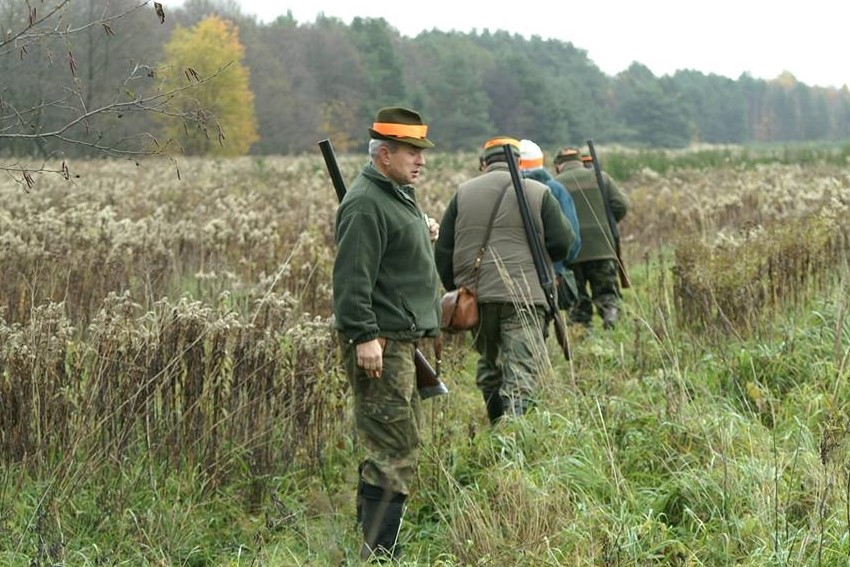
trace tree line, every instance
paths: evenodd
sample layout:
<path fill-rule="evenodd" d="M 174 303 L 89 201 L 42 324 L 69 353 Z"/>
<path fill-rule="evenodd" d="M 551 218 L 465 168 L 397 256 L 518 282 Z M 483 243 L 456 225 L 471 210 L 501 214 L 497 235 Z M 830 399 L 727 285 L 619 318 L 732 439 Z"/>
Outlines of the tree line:
<path fill-rule="evenodd" d="M 107 4 L 93 0 L 59 1 L 64 33 L 18 34 L 43 18 L 29 3 L 0 0 L 0 26 L 9 32 L 0 42 L 0 76 L 7 78 L 0 87 L 0 155 L 92 155 L 136 141 L 133 151 L 158 151 L 175 139 L 184 154 L 208 154 L 228 145 L 241 154 L 293 154 L 315 151 L 317 140 L 330 137 L 339 151 L 362 151 L 366 126 L 380 106 L 405 105 L 421 111 L 440 150 L 471 149 L 495 133 L 532 138 L 544 147 L 583 143 L 586 138 L 645 148 L 680 148 L 696 143 L 733 144 L 840 141 L 850 136 L 850 91 L 841 89 L 806 86 L 787 73 L 769 80 L 742 75 L 738 80 L 688 69 L 658 77 L 639 62 L 613 77 L 603 73 L 580 47 L 566 41 L 522 36 L 503 31 L 447 32 L 431 30 L 406 38 L 382 18 L 356 18 L 349 24 L 330 16 L 303 23 L 287 14 L 266 25 L 242 13 L 234 0 L 189 0 L 180 7 L 154 17 L 150 1 L 116 0 Z M 85 111 L 118 102 L 124 105 L 98 120 Z M 153 95 L 163 97 L 154 109 L 137 103 Z M 76 136 L 38 136 L 58 130 Z M 211 143 L 196 143 L 199 133 Z"/>

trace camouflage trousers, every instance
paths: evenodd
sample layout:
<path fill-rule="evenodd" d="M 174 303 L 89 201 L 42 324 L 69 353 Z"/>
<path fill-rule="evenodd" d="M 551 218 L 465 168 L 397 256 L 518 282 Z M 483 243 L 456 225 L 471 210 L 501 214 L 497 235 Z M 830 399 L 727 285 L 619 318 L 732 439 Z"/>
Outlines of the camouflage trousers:
<path fill-rule="evenodd" d="M 413 359 L 416 346 L 414 342 L 388 340 L 383 353 L 383 371 L 380 379 L 370 378 L 356 363 L 356 347 L 348 342 L 346 337 L 340 333 L 340 349 L 344 365 L 354 397 L 354 417 L 358 436 L 364 455 L 361 465 L 361 478 L 363 482 L 401 494 L 409 494 L 411 484 L 416 475 L 421 439 L 420 432 L 422 420 L 421 401 L 416 385 L 415 370 Z"/>
<path fill-rule="evenodd" d="M 473 331 L 473 346 L 480 355 L 477 364 L 476 384 L 486 399 L 489 395 L 498 393 L 503 399 L 537 401 L 539 376 L 545 369 L 540 364 L 548 363 L 543 332 L 545 321 L 545 312 L 542 307 L 520 308 L 511 303 L 480 303 L 479 308 L 479 325 Z"/>
<path fill-rule="evenodd" d="M 572 307 L 570 314 L 570 321 L 577 323 L 591 323 L 595 306 L 597 314 L 602 315 L 602 311 L 607 307 L 618 307 L 620 302 L 620 295 L 617 268 L 614 260 L 595 260 L 570 265 L 575 277 L 578 294 L 578 300 Z"/>

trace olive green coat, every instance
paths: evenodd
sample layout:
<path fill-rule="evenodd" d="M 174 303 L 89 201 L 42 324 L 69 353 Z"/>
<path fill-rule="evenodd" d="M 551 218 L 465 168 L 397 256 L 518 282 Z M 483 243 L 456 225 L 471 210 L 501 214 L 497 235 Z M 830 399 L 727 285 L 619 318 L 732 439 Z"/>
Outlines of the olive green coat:
<path fill-rule="evenodd" d="M 436 261 L 441 280 L 446 288 L 451 290 L 460 285 L 477 289 L 479 302 L 513 302 L 518 291 L 531 303 L 543 306 L 547 304 L 537 274 L 507 164 L 498 162 L 489 166 L 484 173 L 460 185 L 444 213 L 436 248 Z M 548 255 L 548 269 L 552 270 L 551 262 L 565 259 L 575 239 L 575 234 L 563 214 L 557 201 L 545 184 L 529 179 L 523 179 L 523 186 L 537 234 Z M 492 212 L 503 190 L 507 191 L 496 216 L 476 283 L 473 265 L 481 247 Z"/>
<path fill-rule="evenodd" d="M 357 344 L 379 337 L 401 340 L 411 340 L 439 334 L 440 303 L 439 284 L 426 216 L 418 207 L 413 186 L 397 186 L 370 163 L 363 167 L 341 202 L 336 219 L 336 239 L 337 251 L 333 271 L 333 296 L 335 327 L 344 333 L 350 342 Z"/>
<path fill-rule="evenodd" d="M 565 186 L 573 198 L 580 226 L 581 250 L 572 264 L 595 260 L 616 259 L 613 237 L 606 212 L 602 193 L 599 189 L 594 171 L 584 167 L 580 161 L 566 161 L 563 170 L 554 178 Z M 602 172 L 603 181 L 606 185 L 610 207 L 614 217 L 618 223 L 626 216 L 630 203 L 627 196 L 607 173 Z"/>

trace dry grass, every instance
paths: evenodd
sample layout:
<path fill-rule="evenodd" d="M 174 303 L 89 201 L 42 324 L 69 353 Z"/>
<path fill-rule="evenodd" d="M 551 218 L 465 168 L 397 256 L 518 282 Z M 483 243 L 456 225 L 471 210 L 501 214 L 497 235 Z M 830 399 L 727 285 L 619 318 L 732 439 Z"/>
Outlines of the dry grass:
<path fill-rule="evenodd" d="M 615 340 L 570 330 L 578 354 L 574 361 L 543 360 L 545 399 L 557 401 L 561 417 L 544 412 L 490 436 L 482 435 L 480 398 L 459 383 L 468 370 L 463 336 L 447 341 L 444 368 L 455 406 L 439 400 L 430 405 L 431 449 L 423 464 L 422 492 L 434 494 L 440 517 L 447 520 L 443 552 L 460 563 L 521 564 L 521 556 L 546 563 L 618 564 L 649 557 L 674 564 L 746 550 L 765 559 L 780 530 L 764 520 L 780 512 L 789 526 L 788 557 L 812 557 L 812 534 L 843 534 L 840 515 L 832 512 L 822 528 L 801 528 L 823 509 L 840 507 L 845 423 L 835 416 L 822 435 L 823 468 L 796 462 L 799 446 L 782 454 L 782 479 L 763 472 L 771 457 L 766 431 L 794 411 L 807 418 L 809 404 L 832 416 L 841 415 L 848 364 L 844 310 L 813 343 L 827 345 L 809 361 L 791 339 L 781 349 L 721 362 L 692 355 L 682 333 L 748 335 L 791 306 L 807 304 L 831 285 L 835 273 L 845 273 L 850 176 L 840 170 L 823 165 L 763 167 L 757 170 L 679 171 L 661 178 L 647 171 L 622 184 L 633 206 L 621 229 L 626 260 L 636 288 Z M 174 471 L 188 470 L 199 495 L 235 487 L 251 511 L 262 506 L 287 474 L 304 472 L 325 487 L 346 481 L 334 466 L 334 448 L 350 439 L 345 381 L 338 367 L 330 324 L 335 197 L 318 155 L 314 156 L 182 162 L 179 181 L 173 169 L 100 161 L 72 164 L 73 182 L 43 176 L 29 194 L 7 179 L 0 186 L 0 352 L 0 454 L 3 464 L 52 481 L 41 493 L 16 547 L 36 536 L 56 543 L 39 551 L 42 560 L 62 561 L 64 502 L 97 470 L 118 471 L 96 504 L 115 516 L 155 505 L 129 502 L 136 485 L 155 485 Z M 475 155 L 434 155 L 419 194 L 424 211 L 438 218 L 457 184 L 475 173 Z M 304 510 L 268 515 L 267 524 L 289 534 L 292 514 L 302 522 L 349 504 L 341 495 L 304 497 Z M 758 419 L 757 424 L 730 425 L 692 405 L 706 390 L 729 390 L 722 402 Z M 129 541 L 143 540 L 156 523 L 160 539 L 175 531 L 163 514 L 158 522 L 141 520 Z M 306 544 L 320 557 L 325 544 L 295 531 L 283 557 Z M 350 179 L 363 158 L 342 157 L 343 176 Z M 686 549 L 671 531 L 696 537 L 705 548 Z M 6 475 L 0 496 L 11 494 L 23 482 Z M 190 525 L 195 512 L 190 504 L 172 516 Z M 755 512 L 757 521 L 734 515 L 734 506 Z M 771 511 L 771 490 L 783 491 Z M 637 514 L 651 507 L 665 517 Z M 815 381 L 829 378 L 825 395 Z M 328 533 L 340 527 L 333 513 Z"/>

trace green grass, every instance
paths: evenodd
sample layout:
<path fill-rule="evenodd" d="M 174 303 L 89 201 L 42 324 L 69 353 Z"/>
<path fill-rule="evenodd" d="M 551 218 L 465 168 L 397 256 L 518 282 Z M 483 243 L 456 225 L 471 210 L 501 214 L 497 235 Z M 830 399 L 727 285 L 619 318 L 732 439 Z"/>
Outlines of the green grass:
<path fill-rule="evenodd" d="M 63 319 L 63 306 L 35 299 L 40 279 L 26 279 L 20 298 L 28 319 L 0 323 L 0 447 L 26 448 L 22 454 L 4 454 L 0 466 L 0 565 L 283 566 L 356 565 L 360 536 L 354 524 L 354 492 L 358 455 L 344 379 L 335 365 L 327 321 L 330 216 L 314 200 L 300 213 L 294 192 L 271 187 L 268 194 L 293 201 L 265 216 L 222 197 L 215 209 L 239 217 L 224 227 L 255 226 L 219 256 L 224 264 L 209 281 L 173 264 L 175 278 L 202 297 L 163 299 L 152 283 L 151 308 L 133 294 L 100 299 L 100 279 L 70 280 L 65 289 L 101 309 L 87 314 L 91 329 Z M 786 301 L 764 303 L 749 332 L 712 333 L 677 317 L 672 250 L 647 247 L 645 256 L 628 264 L 633 287 L 624 293 L 623 317 L 615 330 L 570 328 L 573 360 L 559 358 L 554 336 L 549 337 L 551 368 L 542 382 L 542 403 L 529 416 L 490 427 L 474 379 L 475 359 L 464 336 L 447 340 L 442 377 L 451 394 L 425 401 L 425 435 L 419 472 L 402 529 L 406 565 L 470 566 L 845 565 L 850 554 L 850 475 L 848 467 L 850 340 L 846 293 L 847 264 L 836 261 L 822 287 L 794 279 Z M 302 164 L 291 172 L 272 158 L 249 162 L 258 179 L 313 179 L 302 195 L 330 196 L 321 169 Z M 434 156 L 429 183 L 435 188 L 458 176 L 458 156 Z M 201 236 L 188 239 L 183 262 L 192 267 L 206 243 Z M 226 183 L 265 206 L 234 167 Z M 30 404 L 18 414 L 34 421 L 27 430 L 6 418 L 17 404 Z M 7 238 L 21 256 L 21 274 L 31 263 L 22 237 Z M 88 225 L 89 214 L 72 223 L 57 215 L 51 230 Z M 732 272 L 712 268 L 706 277 L 715 290 Z M 158 250 L 174 250 L 164 221 Z M 158 199 L 123 200 L 110 200 L 128 207 L 142 207 Z M 182 187 L 175 194 L 202 201 L 204 192 Z M 217 212 L 191 226 L 203 227 L 220 217 Z M 431 208 L 444 197 L 423 192 Z M 115 273 L 136 274 L 130 261 Z M 681 167 L 669 156 L 658 168 Z M 750 201 L 735 202 L 732 213 L 748 208 Z M 137 404 L 139 392 L 149 396 L 150 405 Z M 137 186 L 155 188 L 163 184 L 152 180 Z M 105 237 L 103 251 L 113 250 L 113 241 Z M 92 246 L 78 247 L 81 260 Z M 753 253 L 751 243 L 736 254 Z M 709 163 L 725 154 L 701 157 Z"/>
<path fill-rule="evenodd" d="M 843 317 L 843 297 L 838 290 L 805 309 L 781 317 L 769 335 L 747 342 L 700 344 L 701 338 L 672 331 L 664 340 L 646 331 L 646 288 L 636 272 L 636 288 L 625 293 L 625 317 L 613 332 L 571 330 L 577 391 L 569 386 L 567 361 L 554 359 L 541 407 L 526 417 L 489 427 L 474 382 L 474 357 L 462 348 L 449 353 L 445 377 L 452 393 L 426 402 L 427 427 L 419 480 L 406 513 L 403 535 L 408 565 L 833 565 L 847 558 L 848 500 L 846 460 L 847 350 L 850 328 Z M 230 483 L 214 487 L 200 470 L 158 461 L 141 451 L 117 463 L 105 455 L 65 455 L 38 477 L 22 466 L 5 466 L 0 477 L 0 563 L 71 565 L 354 565 L 359 536 L 353 520 L 356 455 L 349 436 L 327 440 L 316 466 L 266 478 L 262 499 L 254 501 L 251 473 L 233 470 Z"/>
<path fill-rule="evenodd" d="M 719 168 L 752 168 L 758 165 L 775 164 L 795 165 L 828 164 L 846 166 L 850 158 L 850 144 L 841 145 L 818 143 L 804 144 L 764 144 L 756 146 L 729 146 L 698 148 L 690 148 L 683 150 L 627 150 L 612 148 L 599 156 L 605 170 L 619 181 L 627 181 L 644 168 L 650 169 L 661 175 L 666 175 L 673 171 L 685 169 L 705 170 Z"/>

